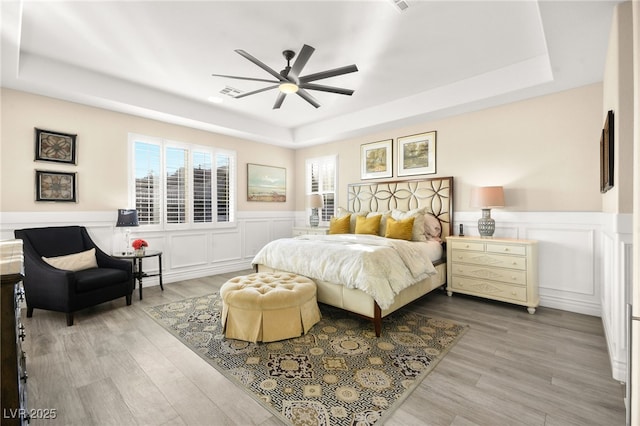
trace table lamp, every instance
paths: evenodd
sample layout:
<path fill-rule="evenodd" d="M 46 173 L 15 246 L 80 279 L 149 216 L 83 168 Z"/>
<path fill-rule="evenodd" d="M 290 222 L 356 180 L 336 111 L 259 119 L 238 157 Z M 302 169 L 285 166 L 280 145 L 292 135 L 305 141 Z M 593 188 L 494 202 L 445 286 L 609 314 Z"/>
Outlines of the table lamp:
<path fill-rule="evenodd" d="M 473 189 L 471 195 L 471 207 L 480 207 L 482 210 L 482 216 L 478 221 L 478 230 L 481 237 L 489 238 L 493 236 L 495 229 L 495 220 L 491 218 L 491 208 L 500 208 L 504 207 L 504 194 L 503 187 L 499 186 L 492 186 L 488 187 L 478 187 Z"/>
<path fill-rule="evenodd" d="M 308 200 L 309 205 L 311 209 L 312 213 L 310 217 L 310 225 L 313 227 L 318 227 L 319 221 L 318 208 L 323 208 L 323 198 L 321 194 L 315 194 L 309 195 Z"/>
<path fill-rule="evenodd" d="M 135 227 L 139 226 L 137 210 L 135 209 L 118 209 L 118 215 L 117 220 L 116 227 L 122 227 L 126 228 L 123 234 L 125 242 L 125 248 L 123 252 L 125 254 L 129 252 L 130 246 L 129 244 L 130 240 L 130 227 Z"/>

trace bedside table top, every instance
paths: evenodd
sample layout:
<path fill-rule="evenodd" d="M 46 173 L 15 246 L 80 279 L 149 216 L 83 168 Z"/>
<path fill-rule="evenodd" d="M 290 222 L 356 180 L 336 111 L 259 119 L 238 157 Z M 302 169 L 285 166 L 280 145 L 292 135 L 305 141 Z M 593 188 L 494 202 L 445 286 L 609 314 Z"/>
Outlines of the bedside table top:
<path fill-rule="evenodd" d="M 447 236 L 445 240 L 458 240 L 463 241 L 486 242 L 514 243 L 527 243 L 531 244 L 538 242 L 536 240 L 522 239 L 513 238 L 491 237 L 469 236 Z"/>

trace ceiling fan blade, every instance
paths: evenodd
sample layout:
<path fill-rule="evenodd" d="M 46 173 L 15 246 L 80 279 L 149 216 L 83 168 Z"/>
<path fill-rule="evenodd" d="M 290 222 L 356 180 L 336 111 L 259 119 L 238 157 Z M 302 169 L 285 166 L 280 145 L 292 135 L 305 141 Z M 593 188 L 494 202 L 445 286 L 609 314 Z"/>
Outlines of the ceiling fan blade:
<path fill-rule="evenodd" d="M 294 81 L 298 81 L 299 74 L 305 66 L 311 56 L 315 50 L 314 48 L 308 45 L 304 44 L 293 65 L 290 72 L 289 71 L 288 77 L 292 78 Z"/>
<path fill-rule="evenodd" d="M 301 88 L 296 92 L 300 97 L 301 97 L 312 105 L 316 108 L 319 108 L 320 106 L 319 102 L 305 90 Z"/>
<path fill-rule="evenodd" d="M 354 90 L 335 87 L 310 83 L 303 83 L 298 86 L 301 88 L 309 90 L 313 90 L 327 92 L 351 96 L 354 92 Z"/>
<path fill-rule="evenodd" d="M 334 69 L 308 75 L 303 77 L 299 77 L 299 81 L 302 83 L 305 83 L 331 77 L 337 76 L 359 71 L 356 65 L 350 65 Z"/>
<path fill-rule="evenodd" d="M 287 94 L 280 92 L 279 93 L 273 107 L 273 109 L 279 109 L 281 106 Z"/>
<path fill-rule="evenodd" d="M 236 52 L 269 73 L 270 74 L 278 79 L 278 81 L 288 81 L 283 77 L 277 72 L 262 62 L 245 51 L 237 48 Z"/>
<path fill-rule="evenodd" d="M 239 94 L 241 95 L 234 96 L 236 99 L 245 97 L 251 95 L 259 93 L 279 87 L 279 85 L 272 85 L 274 86 L 270 86 L 256 90 L 249 92 Z"/>
<path fill-rule="evenodd" d="M 212 76 L 229 78 L 242 80 L 255 81 L 273 83 L 279 83 L 279 81 L 278 81 L 263 79 L 248 77 L 235 76 L 227 75 L 216 74 L 212 74 Z"/>

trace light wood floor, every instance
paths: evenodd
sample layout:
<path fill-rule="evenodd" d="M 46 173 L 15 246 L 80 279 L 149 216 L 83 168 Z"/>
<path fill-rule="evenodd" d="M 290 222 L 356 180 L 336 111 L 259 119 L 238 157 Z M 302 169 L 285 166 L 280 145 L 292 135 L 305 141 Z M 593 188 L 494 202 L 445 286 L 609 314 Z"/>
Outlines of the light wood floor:
<path fill-rule="evenodd" d="M 282 423 L 146 315 L 142 308 L 214 292 L 230 277 L 243 272 L 167 284 L 163 293 L 158 286 L 144 288 L 144 298 L 141 302 L 135 292 L 133 306 L 125 306 L 124 298 L 76 314 L 74 327 L 66 327 L 64 314 L 35 310 L 32 318 L 23 318 L 28 335 L 23 346 L 27 353 L 29 409 L 56 409 L 56 420 L 32 420 L 31 425 L 272 425 Z M 471 328 L 390 419 L 387 425 L 607 425 L 624 425 L 623 387 L 612 379 L 601 319 L 542 307 L 532 316 L 524 308 L 456 295 L 450 297 L 438 290 L 406 308 L 468 324 Z"/>

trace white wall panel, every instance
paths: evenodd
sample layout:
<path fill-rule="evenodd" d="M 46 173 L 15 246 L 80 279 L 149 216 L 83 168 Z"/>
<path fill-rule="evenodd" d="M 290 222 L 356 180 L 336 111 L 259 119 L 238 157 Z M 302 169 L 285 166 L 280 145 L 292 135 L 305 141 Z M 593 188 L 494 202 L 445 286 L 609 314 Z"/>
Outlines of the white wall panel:
<path fill-rule="evenodd" d="M 208 246 L 207 245 L 208 240 L 206 232 L 201 232 L 197 234 L 192 233 L 186 234 L 173 234 L 168 237 L 168 243 L 171 248 L 170 255 L 170 263 L 166 263 L 170 269 L 179 268 L 183 268 L 206 265 L 207 261 Z"/>
<path fill-rule="evenodd" d="M 235 228 L 237 229 L 226 231 L 217 231 L 210 234 L 212 253 L 210 260 L 212 263 L 229 261 L 232 260 L 237 261 L 243 258 L 242 241 L 242 236 L 241 227 Z"/>
<path fill-rule="evenodd" d="M 539 270 L 540 282 L 540 289 L 551 290 L 574 293 L 580 296 L 596 296 L 594 269 L 594 230 L 566 230 L 535 228 L 531 228 L 526 231 L 528 238 L 539 240 L 539 258 L 540 264 L 548 266 Z"/>

